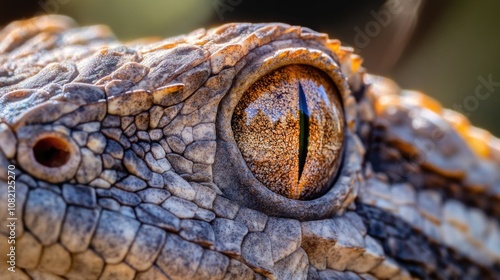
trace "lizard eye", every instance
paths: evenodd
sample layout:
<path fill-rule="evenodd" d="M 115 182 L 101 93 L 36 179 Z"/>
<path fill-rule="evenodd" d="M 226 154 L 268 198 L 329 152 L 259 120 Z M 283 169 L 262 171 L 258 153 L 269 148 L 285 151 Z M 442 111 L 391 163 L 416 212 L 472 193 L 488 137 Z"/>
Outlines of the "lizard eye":
<path fill-rule="evenodd" d="M 36 130 L 25 133 L 19 135 L 18 157 L 18 161 L 23 168 L 36 177 L 52 183 L 59 183 L 71 179 L 75 174 L 79 166 L 81 157 L 78 147 L 74 141 L 66 135 L 56 131 L 45 131 L 41 132 Z"/>
<path fill-rule="evenodd" d="M 277 69 L 262 77 L 246 90 L 235 109 L 231 121 L 234 138 L 248 167 L 257 179 L 271 191 L 291 199 L 302 200 L 313 199 L 325 193 L 332 184 L 340 164 L 344 140 L 344 116 L 338 91 L 328 75 L 312 66 L 302 65 L 289 65 Z"/>

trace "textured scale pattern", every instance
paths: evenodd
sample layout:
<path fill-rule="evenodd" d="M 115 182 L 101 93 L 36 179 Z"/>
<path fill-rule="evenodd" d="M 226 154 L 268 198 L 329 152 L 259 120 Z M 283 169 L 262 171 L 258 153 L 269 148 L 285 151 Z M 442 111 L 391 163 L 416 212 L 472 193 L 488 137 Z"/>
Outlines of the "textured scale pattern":
<path fill-rule="evenodd" d="M 78 27 L 66 17 L 48 16 L 12 23 L 0 31 L 0 221 L 7 221 L 7 166 L 16 165 L 16 273 L 9 272 L 6 265 L 7 239 L 12 235 L 7 227 L 0 227 L 1 279 L 388 279 L 497 279 L 500 275 L 500 145 L 498 139 L 470 125 L 464 117 L 442 108 L 438 103 L 421 93 L 402 90 L 390 80 L 366 74 L 361 65 L 361 58 L 335 40 L 306 28 L 279 24 L 230 24 L 159 41 L 144 40 L 122 45 L 104 26 Z M 238 95 L 253 80 L 282 65 L 308 64 L 319 68 L 331 77 L 341 94 L 346 121 L 344 158 L 333 186 L 323 197 L 307 202 L 288 200 L 263 188 L 249 171 L 231 139 L 230 107 L 238 102 Z M 34 141 L 47 135 L 66 139 L 71 157 L 63 172 L 41 166 L 31 154 Z M 238 190 L 247 185 L 254 195 L 250 197 Z"/>

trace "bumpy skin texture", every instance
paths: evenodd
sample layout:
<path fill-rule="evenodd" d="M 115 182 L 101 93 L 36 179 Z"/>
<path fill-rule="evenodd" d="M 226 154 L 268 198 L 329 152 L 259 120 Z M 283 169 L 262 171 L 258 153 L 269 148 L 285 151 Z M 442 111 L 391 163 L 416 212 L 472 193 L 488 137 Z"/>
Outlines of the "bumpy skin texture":
<path fill-rule="evenodd" d="M 467 120 L 420 93 L 401 90 L 391 81 L 364 73 L 360 58 L 337 41 L 305 28 L 279 24 L 230 24 L 160 41 L 144 40 L 121 45 L 104 26 L 78 28 L 69 18 L 49 16 L 11 23 L 0 32 L 0 220 L 7 221 L 8 165 L 15 165 L 16 216 L 16 273 L 8 272 L 5 259 L 0 263 L 2 279 L 373 279 L 498 279 L 500 275 L 500 145 L 498 139 L 468 124 Z M 341 95 L 346 122 L 343 160 L 332 188 L 321 197 L 308 201 L 290 200 L 271 192 L 256 180 L 244 162 L 231 131 L 232 112 L 245 90 L 266 73 L 288 64 L 306 64 L 324 71 L 336 85 Z M 33 153 L 33 145 L 41 139 L 63 139 L 69 160 L 62 166 L 48 167 L 41 165 Z M 1 258 L 6 258 L 10 233 L 3 225 L 0 229 Z"/>

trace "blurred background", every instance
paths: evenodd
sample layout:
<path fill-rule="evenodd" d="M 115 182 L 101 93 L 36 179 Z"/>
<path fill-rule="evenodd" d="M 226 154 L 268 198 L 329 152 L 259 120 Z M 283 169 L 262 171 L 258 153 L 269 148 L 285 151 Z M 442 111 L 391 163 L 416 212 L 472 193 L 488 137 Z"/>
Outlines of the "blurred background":
<path fill-rule="evenodd" d="M 156 36 L 167 37 L 188 32 L 201 27 L 210 27 L 233 21 L 262 22 L 283 22 L 310 27 L 315 30 L 327 33 L 353 47 L 365 58 L 365 66 L 369 72 L 394 79 L 404 88 L 421 90 L 437 99 L 447 107 L 461 112 L 468 116 L 475 125 L 486 129 L 500 137 L 500 16 L 500 0 L 471 1 L 463 0 L 419 0 L 325 1 L 307 0 L 298 4 L 265 0 L 139 0 L 2 0 L 0 15 L 0 26 L 13 20 L 49 13 L 55 13 L 69 15 L 82 25 L 97 24 L 109 25 L 120 40 L 130 40 L 145 36 Z"/>

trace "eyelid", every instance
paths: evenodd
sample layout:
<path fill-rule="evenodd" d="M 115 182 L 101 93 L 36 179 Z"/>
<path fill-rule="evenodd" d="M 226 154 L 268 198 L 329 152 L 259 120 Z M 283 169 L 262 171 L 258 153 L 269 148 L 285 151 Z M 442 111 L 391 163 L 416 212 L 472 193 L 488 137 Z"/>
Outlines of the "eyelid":
<path fill-rule="evenodd" d="M 357 148 L 358 139 L 354 132 L 355 127 L 354 123 L 356 116 L 356 101 L 352 95 L 346 78 L 333 53 L 326 48 L 311 47 L 291 47 L 256 55 L 249 54 L 248 57 L 255 58 L 248 60 L 235 76 L 232 86 L 222 99 L 219 105 L 216 119 L 217 139 L 215 162 L 213 167 L 214 181 L 228 198 L 241 205 L 264 212 L 269 215 L 287 217 L 302 220 L 323 218 L 329 216 L 345 207 L 354 199 L 356 190 L 355 185 L 360 176 L 355 175 L 359 171 L 363 155 Z M 231 119 L 235 108 L 245 91 L 261 77 L 267 73 L 284 66 L 293 64 L 302 64 L 311 66 L 320 70 L 328 75 L 339 91 L 341 101 L 345 114 L 345 138 L 344 162 L 340 170 L 335 184 L 321 197 L 311 200 L 304 201 L 289 199 L 272 192 L 260 183 L 248 168 L 235 142 L 231 126 Z"/>
<path fill-rule="evenodd" d="M 23 168 L 36 177 L 52 183 L 58 183 L 66 181 L 74 177 L 80 164 L 81 156 L 79 147 L 69 135 L 69 133 L 62 131 L 58 131 L 53 127 L 45 128 L 47 127 L 36 125 L 31 126 L 25 126 L 17 131 L 18 143 L 17 159 L 22 168 Z M 58 144 L 52 141 L 56 140 L 63 144 L 67 157 L 61 165 L 53 166 L 53 167 L 45 165 L 38 160 L 36 154 L 36 145 L 45 139 L 49 139 L 49 143 Z"/>

